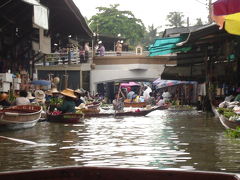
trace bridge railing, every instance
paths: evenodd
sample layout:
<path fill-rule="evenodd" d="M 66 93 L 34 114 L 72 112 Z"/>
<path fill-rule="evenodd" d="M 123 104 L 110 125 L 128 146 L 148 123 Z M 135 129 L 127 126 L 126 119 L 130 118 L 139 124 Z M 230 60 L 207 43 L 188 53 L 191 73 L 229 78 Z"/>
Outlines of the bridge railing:
<path fill-rule="evenodd" d="M 92 54 L 93 54 L 90 50 L 88 58 L 83 57 L 85 56 L 80 56 L 78 52 L 62 53 L 54 53 L 46 54 L 45 58 L 38 62 L 36 65 L 51 66 L 58 65 L 71 64 L 75 64 L 88 63 L 92 61 Z M 121 56 L 137 56 L 141 55 L 142 56 L 148 56 L 148 51 L 145 51 L 140 54 L 136 54 L 136 52 L 134 51 L 123 51 L 121 54 Z M 116 52 L 114 51 L 106 51 L 104 55 L 105 56 L 117 56 Z M 99 56 L 97 53 L 95 56 Z"/>

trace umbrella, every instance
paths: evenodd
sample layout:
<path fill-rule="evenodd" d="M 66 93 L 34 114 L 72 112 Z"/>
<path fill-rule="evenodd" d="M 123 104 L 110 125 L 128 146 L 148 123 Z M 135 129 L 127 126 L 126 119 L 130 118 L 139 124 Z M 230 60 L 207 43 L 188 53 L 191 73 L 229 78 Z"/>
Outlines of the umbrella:
<path fill-rule="evenodd" d="M 213 14 L 216 16 L 221 16 L 225 15 L 234 14 L 240 12 L 240 1 L 238 0 L 219 0 L 217 1 L 212 4 Z"/>
<path fill-rule="evenodd" d="M 222 29 L 224 25 L 226 31 L 231 34 L 238 35 L 240 35 L 240 1 L 238 0 L 219 0 L 212 4 L 212 18 L 220 27 L 220 29 Z"/>
<path fill-rule="evenodd" d="M 168 87 L 180 84 L 184 83 L 185 81 L 170 80 L 162 80 L 156 85 L 157 89 Z"/>
<path fill-rule="evenodd" d="M 128 87 L 135 86 L 139 86 L 141 85 L 135 82 L 130 82 L 128 83 L 122 83 L 121 82 L 120 87 Z"/>
<path fill-rule="evenodd" d="M 35 80 L 30 83 L 34 85 L 46 86 L 50 86 L 51 85 L 51 81 L 43 80 Z"/>

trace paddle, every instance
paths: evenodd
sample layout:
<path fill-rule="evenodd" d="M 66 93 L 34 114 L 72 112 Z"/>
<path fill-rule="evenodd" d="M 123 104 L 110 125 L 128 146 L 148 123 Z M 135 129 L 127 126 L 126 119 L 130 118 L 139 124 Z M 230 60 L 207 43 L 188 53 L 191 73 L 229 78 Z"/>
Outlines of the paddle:
<path fill-rule="evenodd" d="M 31 145 L 44 146 L 54 146 L 57 144 L 47 144 L 39 143 L 41 144 L 32 141 L 20 139 L 7 137 L 5 136 L 0 136 L 0 138 L 16 142 L 27 144 Z"/>
<path fill-rule="evenodd" d="M 35 142 L 26 140 L 13 138 L 2 136 L 0 136 L 0 138 L 9 140 L 22 143 L 26 144 L 37 145 L 37 143 Z"/>
<path fill-rule="evenodd" d="M 116 105 L 118 104 L 119 97 L 121 90 L 121 86 L 119 86 L 119 88 L 117 96 Z M 116 117 L 116 116 L 117 111 L 115 107 L 114 117 Z"/>

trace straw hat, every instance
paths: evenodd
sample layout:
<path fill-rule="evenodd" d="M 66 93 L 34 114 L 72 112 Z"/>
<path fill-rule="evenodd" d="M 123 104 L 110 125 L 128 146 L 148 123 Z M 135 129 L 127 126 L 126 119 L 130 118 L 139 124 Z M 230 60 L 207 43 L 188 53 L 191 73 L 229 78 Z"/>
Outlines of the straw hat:
<path fill-rule="evenodd" d="M 8 98 L 8 94 L 7 93 L 3 93 L 1 94 L 0 95 L 0 101 L 6 100 Z"/>
<path fill-rule="evenodd" d="M 70 89 L 66 88 L 68 89 L 66 89 L 62 91 L 61 92 L 62 95 L 67 96 L 73 98 L 77 98 L 74 94 L 74 90 Z"/>
<path fill-rule="evenodd" d="M 35 99 L 35 97 L 33 97 L 31 92 L 28 92 L 27 98 L 30 100 Z"/>
<path fill-rule="evenodd" d="M 45 97 L 45 93 L 41 90 L 36 90 L 34 94 L 35 94 L 36 99 L 44 99 Z"/>
<path fill-rule="evenodd" d="M 51 92 L 54 93 L 61 93 L 56 89 L 58 88 L 52 88 Z"/>
<path fill-rule="evenodd" d="M 50 96 L 52 95 L 52 91 L 50 90 L 49 90 L 45 91 L 46 96 L 47 95 L 51 95 Z"/>

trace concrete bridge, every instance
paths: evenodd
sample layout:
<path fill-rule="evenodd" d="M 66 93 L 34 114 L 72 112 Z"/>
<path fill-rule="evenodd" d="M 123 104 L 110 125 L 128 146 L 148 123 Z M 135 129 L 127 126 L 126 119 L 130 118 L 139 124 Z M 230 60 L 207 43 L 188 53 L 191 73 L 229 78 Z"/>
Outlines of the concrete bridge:
<path fill-rule="evenodd" d="M 166 65 L 174 65 L 177 63 L 171 60 L 171 56 L 159 56 L 151 57 L 144 55 L 138 55 L 130 54 L 132 55 L 114 56 L 116 55 L 108 56 L 95 56 L 85 63 L 80 63 L 78 57 L 72 58 L 64 63 L 60 58 L 60 56 L 51 54 L 52 59 L 47 58 L 49 62 L 45 62 L 36 66 L 38 73 L 39 78 L 45 78 L 46 80 L 46 75 L 51 73 L 55 76 L 62 76 L 60 75 L 62 72 L 64 78 L 64 73 L 69 75 L 68 84 L 64 86 L 75 89 L 81 87 L 88 89 L 93 92 L 97 92 L 97 85 L 101 83 L 117 82 L 124 81 L 151 81 L 156 79 L 160 77 Z"/>

